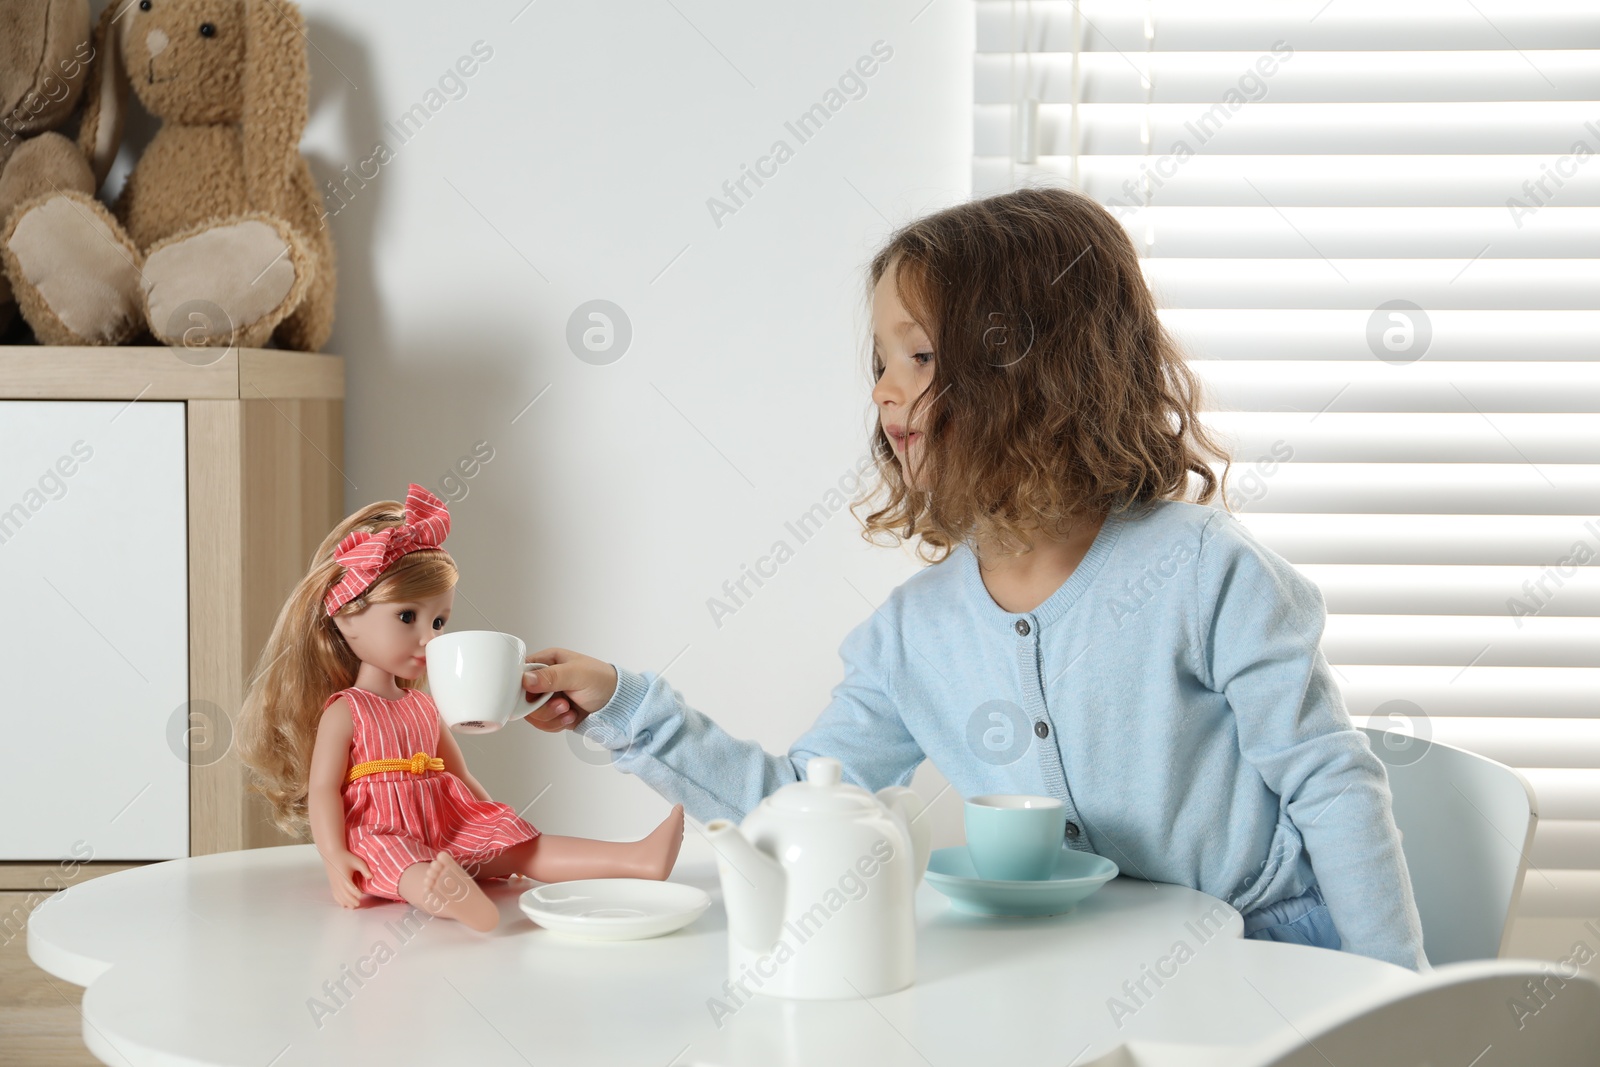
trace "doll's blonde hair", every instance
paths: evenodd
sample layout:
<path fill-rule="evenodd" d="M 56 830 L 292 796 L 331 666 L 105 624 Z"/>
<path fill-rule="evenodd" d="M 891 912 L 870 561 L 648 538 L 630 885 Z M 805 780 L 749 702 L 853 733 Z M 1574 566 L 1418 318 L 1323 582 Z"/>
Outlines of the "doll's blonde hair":
<path fill-rule="evenodd" d="M 305 837 L 309 830 L 307 803 L 310 762 L 320 717 L 327 697 L 354 684 L 361 663 L 324 607 L 324 597 L 346 570 L 332 558 L 338 543 L 354 530 L 377 531 L 403 524 L 405 507 L 398 501 L 379 501 L 353 513 L 328 534 L 314 554 L 310 568 L 284 604 L 249 681 L 237 734 L 238 753 L 251 772 L 250 788 L 268 800 L 275 825 L 292 836 Z M 343 605 L 335 615 L 354 616 L 377 604 L 413 601 L 441 594 L 455 586 L 459 573 L 447 551 L 424 548 L 399 557 L 364 593 Z M 395 679 L 402 688 L 416 688 L 427 676 L 415 680 Z"/>

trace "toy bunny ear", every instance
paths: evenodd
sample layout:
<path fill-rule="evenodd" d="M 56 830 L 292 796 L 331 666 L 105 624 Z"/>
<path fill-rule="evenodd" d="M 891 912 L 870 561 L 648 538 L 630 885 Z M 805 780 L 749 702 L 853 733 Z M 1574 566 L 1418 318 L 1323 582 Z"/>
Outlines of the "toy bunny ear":
<path fill-rule="evenodd" d="M 120 148 L 129 90 L 121 56 L 121 35 L 118 19 L 138 0 L 112 0 L 100 16 L 93 35 L 93 54 L 90 60 L 85 95 L 86 106 L 80 122 L 77 144 L 92 167 L 96 190 L 103 183 Z"/>
<path fill-rule="evenodd" d="M 247 204 L 253 209 L 279 214 L 286 210 L 302 132 L 307 122 L 309 102 L 309 68 L 303 16 L 296 5 L 285 0 L 246 0 L 246 32 L 243 109 L 241 118 Z"/>

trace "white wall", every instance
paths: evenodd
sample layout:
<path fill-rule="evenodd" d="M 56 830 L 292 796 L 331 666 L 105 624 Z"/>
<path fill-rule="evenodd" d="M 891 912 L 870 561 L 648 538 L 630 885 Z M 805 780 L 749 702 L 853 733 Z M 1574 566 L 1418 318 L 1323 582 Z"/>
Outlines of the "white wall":
<path fill-rule="evenodd" d="M 395 155 L 331 217 L 340 259 L 338 322 L 328 350 L 347 357 L 346 505 L 402 496 L 411 479 L 442 493 L 442 475 L 482 439 L 495 451 L 454 506 L 450 547 L 463 571 L 451 629 L 496 628 L 522 635 L 533 649 L 559 644 L 640 670 L 662 669 L 695 707 L 779 753 L 817 716 L 840 677 L 839 640 L 918 565 L 908 553 L 866 545 L 847 511 L 803 546 L 783 526 L 818 501 L 865 449 L 870 416 L 863 268 L 893 226 L 969 195 L 973 14 L 969 0 L 761 5 L 712 0 L 633 0 L 598 5 L 512 0 L 455 5 L 367 0 L 304 0 L 313 49 L 313 120 L 304 145 L 320 180 L 370 157 L 383 138 Z M 550 832 L 620 838 L 645 833 L 667 804 L 640 781 L 578 758 L 561 738 L 520 725 L 506 735 L 465 740 L 470 764 L 495 796 L 519 807 L 550 786 L 527 817 Z M 609 366 L 580 362 L 564 340 L 569 314 L 594 297 L 621 305 L 635 332 L 625 356 Z M 811 140 L 802 144 L 783 125 L 816 102 L 880 39 L 894 52 Z M 706 601 L 782 536 L 798 548 L 794 559 L 718 628 Z M 405 145 L 386 130 L 480 40 L 494 53 Z M 795 155 L 718 228 L 705 201 L 782 137 Z M 945 793 L 938 805 L 941 844 L 959 842 L 959 799 Z M 915 783 L 931 797 L 943 782 L 926 767 Z"/>

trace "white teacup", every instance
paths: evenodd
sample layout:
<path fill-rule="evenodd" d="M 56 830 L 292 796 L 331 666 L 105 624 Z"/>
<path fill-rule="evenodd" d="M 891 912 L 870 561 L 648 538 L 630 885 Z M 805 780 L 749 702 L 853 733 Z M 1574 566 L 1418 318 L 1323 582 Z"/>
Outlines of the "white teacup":
<path fill-rule="evenodd" d="M 495 631 L 478 630 L 445 633 L 430 640 L 425 647 L 429 691 L 445 723 L 457 733 L 483 733 L 495 731 L 541 706 L 552 695 L 547 692 L 531 702 L 526 701 L 522 678 L 525 671 L 548 665 L 524 662 L 527 646 L 519 637 Z"/>

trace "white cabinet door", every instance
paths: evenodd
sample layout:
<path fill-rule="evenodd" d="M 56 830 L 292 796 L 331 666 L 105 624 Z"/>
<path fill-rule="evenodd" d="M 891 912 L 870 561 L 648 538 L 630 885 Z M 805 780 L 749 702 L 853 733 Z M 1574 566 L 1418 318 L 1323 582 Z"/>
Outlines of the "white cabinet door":
<path fill-rule="evenodd" d="M 120 860 L 176 858 L 188 855 L 188 766 L 186 752 L 188 656 L 185 405 L 180 402 L 66 401 L 0 401 L 0 708 L 7 750 L 0 776 L 0 860 Z"/>

